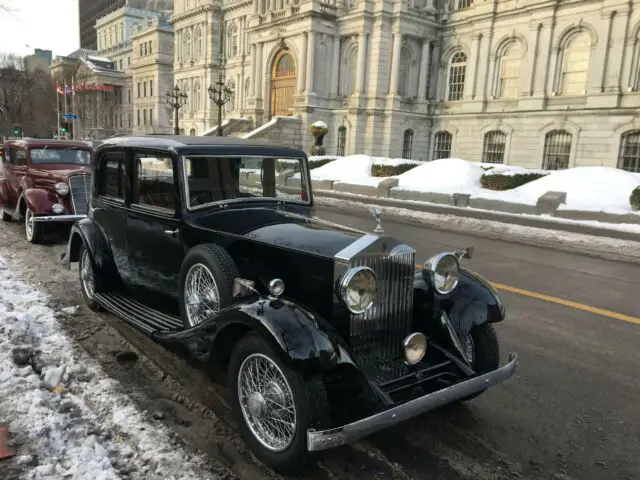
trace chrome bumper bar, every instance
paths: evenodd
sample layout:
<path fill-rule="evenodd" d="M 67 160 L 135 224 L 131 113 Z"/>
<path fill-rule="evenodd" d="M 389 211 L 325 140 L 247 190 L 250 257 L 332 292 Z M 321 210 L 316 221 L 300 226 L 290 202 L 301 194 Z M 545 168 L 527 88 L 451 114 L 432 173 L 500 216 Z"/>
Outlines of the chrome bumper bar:
<path fill-rule="evenodd" d="M 463 398 L 509 379 L 515 372 L 517 364 L 517 354 L 511 353 L 507 364 L 493 371 L 461 382 L 434 392 L 368 417 L 343 426 L 321 431 L 307 430 L 307 447 L 309 451 L 321 451 L 354 442 L 364 437 L 441 406 Z"/>
<path fill-rule="evenodd" d="M 32 217 L 34 222 L 68 222 L 80 220 L 86 217 L 86 215 L 46 215 L 42 216 L 36 216 Z"/>

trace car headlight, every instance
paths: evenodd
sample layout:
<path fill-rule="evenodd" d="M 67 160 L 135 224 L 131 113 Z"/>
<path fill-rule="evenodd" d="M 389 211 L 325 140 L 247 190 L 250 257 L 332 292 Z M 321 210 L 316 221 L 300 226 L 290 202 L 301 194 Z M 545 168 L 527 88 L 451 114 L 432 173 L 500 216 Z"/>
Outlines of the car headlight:
<path fill-rule="evenodd" d="M 460 277 L 460 267 L 459 262 L 456 256 L 450 253 L 442 253 L 429 258 L 425 263 L 424 271 L 428 275 L 431 282 L 436 291 L 441 294 L 449 294 L 457 287 Z"/>
<path fill-rule="evenodd" d="M 367 311 L 375 302 L 377 291 L 377 278 L 375 273 L 371 268 L 362 266 L 349 269 L 343 276 L 339 284 L 339 294 L 349 311 L 355 314 L 361 314 Z"/>
<path fill-rule="evenodd" d="M 64 196 L 68 194 L 69 192 L 69 188 L 68 184 L 64 183 L 58 183 L 54 186 L 56 191 L 59 195 Z"/>

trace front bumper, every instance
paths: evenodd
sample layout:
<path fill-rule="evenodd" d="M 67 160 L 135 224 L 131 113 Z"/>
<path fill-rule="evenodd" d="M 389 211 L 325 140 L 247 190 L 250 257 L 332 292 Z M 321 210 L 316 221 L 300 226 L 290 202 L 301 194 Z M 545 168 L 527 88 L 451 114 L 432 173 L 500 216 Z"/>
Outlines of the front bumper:
<path fill-rule="evenodd" d="M 418 398 L 363 419 L 338 427 L 321 431 L 307 430 L 307 447 L 309 451 L 321 451 L 357 441 L 362 438 L 433 409 L 468 396 L 509 379 L 515 372 L 517 365 L 517 354 L 511 353 L 507 364 L 491 372 L 458 383 Z"/>
<path fill-rule="evenodd" d="M 64 215 L 51 215 L 33 216 L 33 222 L 72 222 L 86 218 L 86 215 Z"/>

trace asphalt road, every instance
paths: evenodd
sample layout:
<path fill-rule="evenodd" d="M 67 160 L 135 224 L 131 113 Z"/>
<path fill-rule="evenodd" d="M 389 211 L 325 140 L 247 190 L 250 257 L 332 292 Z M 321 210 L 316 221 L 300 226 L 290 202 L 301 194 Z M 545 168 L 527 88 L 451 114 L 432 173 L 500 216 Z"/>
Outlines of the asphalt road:
<path fill-rule="evenodd" d="M 519 353 L 520 364 L 517 376 L 462 406 L 445 407 L 375 435 L 355 445 L 326 452 L 304 478 L 316 480 L 340 479 L 499 480 L 525 479 L 578 480 L 640 480 L 640 373 L 640 325 L 632 323 L 640 316 L 640 276 L 638 266 L 496 240 L 444 232 L 420 226 L 403 224 L 384 218 L 385 232 L 417 248 L 419 261 L 439 251 L 474 245 L 474 258 L 463 263 L 501 286 L 508 313 L 506 321 L 496 326 L 501 341 L 503 362 L 511 350 Z M 83 307 L 77 315 L 63 319 L 62 326 L 147 412 L 163 412 L 163 422 L 188 443 L 203 451 L 230 473 L 221 478 L 249 480 L 278 477 L 253 460 L 230 424 L 221 395 L 208 381 L 183 362 L 166 355 L 166 351 L 109 314 L 95 315 Z M 21 266 L 24 279 L 51 293 L 55 306 L 82 304 L 75 267 L 70 273 L 57 264 L 63 244 L 36 246 L 25 243 L 22 225 L 3 225 L 0 231 L 0 250 Z M 317 214 L 325 219 L 369 230 L 375 225 L 371 218 L 353 217 L 318 207 Z M 136 352 L 134 363 L 121 364 L 122 352 Z M 608 310 L 597 315 L 595 308 Z"/>
<path fill-rule="evenodd" d="M 467 415 L 449 419 L 461 429 L 470 444 L 459 443 L 460 455 L 466 455 L 465 445 L 480 444 L 500 453 L 508 464 L 521 466 L 523 475 L 533 478 L 617 479 L 640 479 L 640 401 L 640 325 L 630 323 L 640 318 L 640 273 L 639 266 L 467 235 L 449 233 L 395 222 L 387 217 L 384 222 L 385 233 L 400 239 L 417 249 L 417 261 L 440 251 L 474 245 L 474 259 L 463 261 L 465 265 L 505 288 L 502 293 L 507 309 L 507 319 L 497 326 L 504 361 L 509 351 L 519 352 L 520 363 L 518 376 L 493 389 L 474 401 Z M 370 231 L 374 225 L 373 219 L 351 216 L 318 207 L 317 213 L 321 218 Z M 610 310 L 626 320 L 590 313 L 591 307 Z M 553 302 L 536 298 L 538 294 L 555 297 Z M 579 303 L 573 307 L 560 304 L 566 300 Z M 516 289 L 525 290 L 524 295 L 511 293 Z M 440 426 L 444 439 L 449 435 Z"/>

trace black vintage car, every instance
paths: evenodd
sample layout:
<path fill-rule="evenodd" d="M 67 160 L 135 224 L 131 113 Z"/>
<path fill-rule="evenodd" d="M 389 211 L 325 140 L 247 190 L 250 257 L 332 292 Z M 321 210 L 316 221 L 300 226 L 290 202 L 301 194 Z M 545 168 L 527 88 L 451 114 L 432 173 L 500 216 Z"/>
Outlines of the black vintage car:
<path fill-rule="evenodd" d="M 315 218 L 307 156 L 299 149 L 220 137 L 144 136 L 108 139 L 97 148 L 93 162 L 93 184 L 88 217 L 74 224 L 62 262 L 70 269 L 70 262 L 78 262 L 82 296 L 92 310 L 107 309 L 169 349 L 183 354 L 207 370 L 214 362 L 227 367 L 231 404 L 245 440 L 259 459 L 281 473 L 297 471 L 311 453 L 345 444 L 447 403 L 473 398 L 489 387 L 510 378 L 516 369 L 516 355 L 511 353 L 508 364 L 499 366 L 499 343 L 492 324 L 504 320 L 505 308 L 493 286 L 481 276 L 460 266 L 461 258 L 471 256 L 471 249 L 436 254 L 416 268 L 415 249 L 383 233 L 368 233 Z"/>

